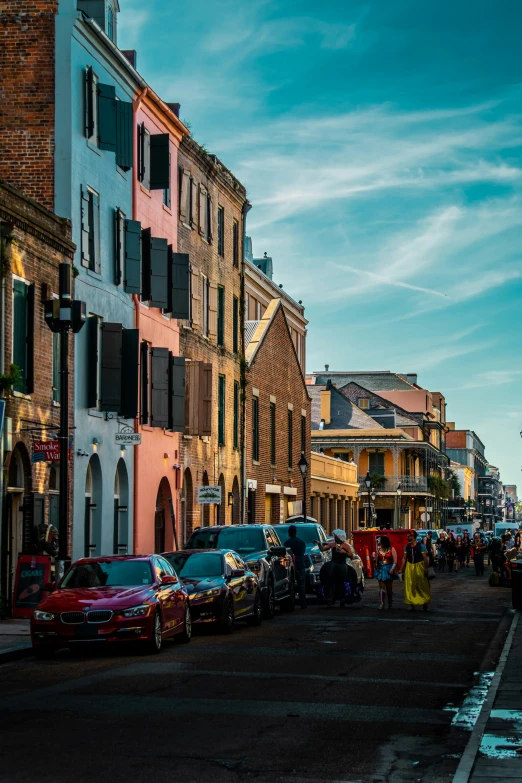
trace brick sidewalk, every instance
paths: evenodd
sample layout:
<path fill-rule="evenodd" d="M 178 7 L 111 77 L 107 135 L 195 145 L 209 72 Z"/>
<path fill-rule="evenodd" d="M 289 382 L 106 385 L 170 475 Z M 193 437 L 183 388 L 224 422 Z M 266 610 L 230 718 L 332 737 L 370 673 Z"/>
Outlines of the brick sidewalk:
<path fill-rule="evenodd" d="M 19 658 L 31 654 L 30 621 L 23 619 L 16 620 L 10 619 L 5 620 L 0 620 L 0 663 Z"/>

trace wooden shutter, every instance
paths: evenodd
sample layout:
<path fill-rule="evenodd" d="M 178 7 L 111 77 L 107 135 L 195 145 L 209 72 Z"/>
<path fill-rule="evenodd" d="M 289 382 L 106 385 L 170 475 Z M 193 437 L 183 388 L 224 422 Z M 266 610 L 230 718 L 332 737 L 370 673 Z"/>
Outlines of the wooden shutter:
<path fill-rule="evenodd" d="M 162 190 L 170 188 L 170 156 L 169 133 L 165 134 L 157 134 L 149 136 L 150 144 L 150 190 Z"/>
<path fill-rule="evenodd" d="M 100 409 L 104 411 L 119 412 L 121 407 L 122 369 L 122 324 L 116 323 L 103 322 L 101 332 L 101 357 L 100 390 Z"/>
<path fill-rule="evenodd" d="M 140 420 L 142 424 L 149 425 L 149 381 L 149 344 L 143 341 L 140 347 L 140 384 L 141 388 L 140 397 Z"/>
<path fill-rule="evenodd" d="M 225 376 L 220 374 L 218 378 L 218 445 L 225 445 L 225 393 L 226 389 L 225 384 Z"/>
<path fill-rule="evenodd" d="M 190 276 L 189 255 L 185 253 L 176 253 L 172 251 L 172 246 L 169 246 L 169 277 L 168 288 L 169 298 L 167 310 L 171 313 L 173 318 L 186 319 L 190 318 Z"/>
<path fill-rule="evenodd" d="M 185 371 L 186 373 L 185 398 L 185 434 L 191 436 L 198 434 L 199 426 L 199 420 L 198 418 L 200 409 L 199 400 L 199 381 L 200 377 L 199 370 L 199 362 L 195 361 L 190 361 L 186 363 Z"/>
<path fill-rule="evenodd" d="M 191 318 L 193 326 L 201 326 L 201 289 L 202 281 L 200 272 L 197 268 L 191 267 Z"/>
<path fill-rule="evenodd" d="M 239 350 L 239 302 L 238 297 L 234 296 L 233 299 L 233 352 L 237 354 Z"/>
<path fill-rule="evenodd" d="M 200 402 L 199 425 L 201 436 L 211 436 L 212 432 L 212 364 L 200 362 L 200 380 L 199 384 L 200 388 Z"/>
<path fill-rule="evenodd" d="M 87 321 L 88 337 L 88 360 L 87 383 L 87 408 L 97 408 L 98 404 L 98 354 L 99 324 L 97 315 L 90 315 Z"/>
<path fill-rule="evenodd" d="M 144 176 L 144 127 L 143 123 L 138 125 L 137 141 L 138 163 L 138 170 L 137 174 L 139 182 L 143 182 Z"/>
<path fill-rule="evenodd" d="M 116 164 L 125 170 L 131 169 L 133 165 L 133 107 L 131 102 L 116 99 L 115 104 L 116 132 Z"/>
<path fill-rule="evenodd" d="M 213 239 L 213 200 L 211 195 L 207 193 L 207 237 L 209 242 L 212 243 Z"/>
<path fill-rule="evenodd" d="M 35 285 L 33 284 L 27 286 L 27 321 L 26 344 L 26 365 L 25 394 L 32 394 L 34 391 L 34 343 L 35 321 Z"/>
<path fill-rule="evenodd" d="M 168 280 L 169 276 L 168 267 L 169 257 L 167 239 L 152 237 L 151 244 L 150 285 L 150 306 L 164 309 L 168 309 Z"/>
<path fill-rule="evenodd" d="M 217 326 L 218 294 L 217 289 L 218 287 L 216 283 L 210 282 L 209 287 L 209 337 L 213 338 L 217 338 Z"/>
<path fill-rule="evenodd" d="M 188 171 L 184 170 L 181 173 L 181 184 L 180 191 L 179 212 L 180 218 L 183 223 L 188 223 L 189 219 L 190 201 L 190 176 Z"/>
<path fill-rule="evenodd" d="M 91 140 L 95 132 L 95 124 L 97 101 L 97 88 L 96 79 L 92 67 L 88 66 L 86 70 L 85 91 L 85 132 L 87 139 Z"/>
<path fill-rule="evenodd" d="M 152 348 L 151 363 L 151 425 L 154 427 L 167 428 L 169 423 L 169 359 L 170 355 L 168 349 L 164 348 Z"/>
<path fill-rule="evenodd" d="M 115 283 L 118 287 L 123 279 L 123 272 L 125 264 L 125 217 L 122 211 L 118 207 L 115 211 L 115 263 L 114 267 Z"/>
<path fill-rule="evenodd" d="M 132 419 L 136 418 L 138 413 L 138 391 L 139 379 L 138 374 L 139 364 L 138 360 L 139 342 L 139 329 L 124 329 L 122 336 L 122 361 L 121 384 L 121 407 L 119 413 L 123 418 Z"/>
<path fill-rule="evenodd" d="M 91 211 L 90 206 L 90 194 L 87 188 L 82 185 L 81 192 L 81 227 L 82 231 L 81 238 L 81 265 L 89 269 L 90 265 L 90 215 Z"/>
<path fill-rule="evenodd" d="M 131 294 L 141 294 L 142 290 L 142 239 L 141 222 L 126 219 L 125 222 L 125 252 L 124 275 L 124 290 Z"/>
<path fill-rule="evenodd" d="M 90 219 L 91 223 L 90 242 L 90 268 L 101 274 L 100 228 L 100 202 L 98 193 L 90 192 Z"/>
<path fill-rule="evenodd" d="M 197 216 L 197 195 L 198 191 L 196 182 L 192 177 L 190 180 L 190 224 L 191 228 L 195 229 L 197 221 L 196 214 Z"/>
<path fill-rule="evenodd" d="M 202 185 L 199 189 L 199 232 L 202 236 L 206 236 L 206 228 L 207 224 L 206 209 L 207 205 L 206 192 Z"/>
<path fill-rule="evenodd" d="M 171 375 L 170 379 L 171 383 L 170 389 L 171 389 L 170 403 L 169 429 L 174 432 L 185 433 L 185 358 L 171 355 Z"/>
<path fill-rule="evenodd" d="M 115 106 L 116 98 L 115 87 L 111 85 L 107 85 L 99 83 L 98 86 L 98 145 L 100 149 L 116 152 L 117 148 L 116 115 Z"/>

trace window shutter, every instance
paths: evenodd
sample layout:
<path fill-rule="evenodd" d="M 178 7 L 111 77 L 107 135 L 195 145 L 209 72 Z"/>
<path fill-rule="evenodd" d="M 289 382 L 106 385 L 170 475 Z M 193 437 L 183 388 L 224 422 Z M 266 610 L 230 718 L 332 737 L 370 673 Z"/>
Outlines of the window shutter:
<path fill-rule="evenodd" d="M 161 190 L 170 188 L 170 156 L 169 133 L 165 134 L 157 134 L 149 136 L 150 144 L 150 190 Z"/>
<path fill-rule="evenodd" d="M 117 148 L 116 115 L 115 106 L 116 98 L 115 87 L 111 85 L 107 85 L 99 83 L 98 86 L 98 145 L 100 149 L 116 152 Z"/>
<path fill-rule="evenodd" d="M 139 123 L 138 127 L 137 142 L 138 150 L 137 148 L 138 156 L 138 174 L 137 174 L 139 182 L 143 182 L 144 176 L 144 125 Z"/>
<path fill-rule="evenodd" d="M 167 428 L 169 423 L 169 359 L 170 355 L 168 349 L 164 348 L 152 348 L 151 365 L 151 426 L 161 428 Z"/>
<path fill-rule="evenodd" d="M 90 241 L 91 239 L 90 250 L 90 260 L 91 264 L 90 268 L 99 273 L 101 273 L 100 239 L 100 208 L 99 195 L 92 192 L 90 194 L 90 205 L 91 209 L 90 213 L 91 225 Z"/>
<path fill-rule="evenodd" d="M 142 239 L 141 222 L 126 219 L 125 222 L 125 235 L 124 239 L 125 249 L 124 256 L 125 260 L 124 267 L 124 290 L 129 293 L 138 295 L 141 294 L 142 284 Z"/>
<path fill-rule="evenodd" d="M 141 383 L 140 421 L 143 424 L 149 425 L 149 381 L 149 344 L 143 341 L 140 347 Z"/>
<path fill-rule="evenodd" d="M 199 233 L 204 237 L 206 233 L 206 192 L 202 185 L 199 189 Z"/>
<path fill-rule="evenodd" d="M 169 275 L 168 270 L 168 263 L 169 259 L 168 250 L 167 239 L 152 237 L 151 242 L 150 284 L 150 306 L 164 309 L 168 309 L 168 279 Z"/>
<path fill-rule="evenodd" d="M 212 432 L 212 364 L 200 362 L 200 403 L 201 407 L 199 417 L 200 436 L 211 436 Z"/>
<path fill-rule="evenodd" d="M 224 347 L 225 316 L 225 292 L 223 286 L 218 286 L 218 300 L 217 304 L 218 308 L 217 317 L 217 344 Z"/>
<path fill-rule="evenodd" d="M 192 177 L 190 180 L 190 224 L 191 228 L 196 229 L 197 202 L 197 184 Z"/>
<path fill-rule="evenodd" d="M 27 323 L 26 346 L 26 365 L 25 394 L 32 394 L 34 391 L 34 337 L 35 325 L 34 321 L 35 311 L 35 285 L 33 284 L 27 286 Z"/>
<path fill-rule="evenodd" d="M 122 324 L 103 322 L 101 332 L 101 357 L 100 390 L 100 409 L 104 411 L 119 412 L 121 407 L 122 371 Z"/>
<path fill-rule="evenodd" d="M 152 244 L 151 228 L 142 229 L 142 299 L 145 301 L 149 301 L 151 297 L 151 274 L 152 252 L 151 248 Z"/>
<path fill-rule="evenodd" d="M 213 200 L 211 195 L 207 194 L 207 221 L 208 232 L 207 237 L 209 242 L 212 243 L 213 239 Z"/>
<path fill-rule="evenodd" d="M 188 212 L 190 209 L 190 177 L 188 171 L 183 170 L 181 173 L 181 184 L 180 193 L 179 212 L 180 218 L 183 223 L 188 223 L 189 216 Z"/>
<path fill-rule="evenodd" d="M 85 93 L 85 132 L 87 139 L 91 140 L 95 132 L 95 124 L 97 100 L 97 88 L 96 79 L 92 67 L 88 66 L 86 70 Z"/>
<path fill-rule="evenodd" d="M 131 169 L 133 165 L 133 107 L 130 101 L 116 100 L 114 105 L 116 121 L 116 164 L 125 170 Z"/>
<path fill-rule="evenodd" d="M 118 287 L 122 282 L 125 256 L 125 217 L 122 211 L 118 207 L 115 211 L 115 283 Z"/>
<path fill-rule="evenodd" d="M 217 321 L 218 299 L 217 284 L 210 281 L 209 286 L 209 337 L 213 338 L 217 338 Z"/>
<path fill-rule="evenodd" d="M 197 435 L 199 430 L 199 419 L 200 405 L 199 401 L 200 391 L 199 387 L 200 373 L 199 366 L 201 362 L 195 361 L 190 361 L 186 363 L 185 370 L 186 374 L 185 399 L 185 434 L 190 436 Z"/>
<path fill-rule="evenodd" d="M 169 298 L 167 310 L 171 313 L 173 318 L 183 319 L 187 319 L 191 316 L 189 310 L 190 304 L 189 280 L 190 276 L 189 255 L 185 253 L 178 253 L 172 252 L 172 247 L 169 245 L 169 283 L 168 288 Z"/>
<path fill-rule="evenodd" d="M 191 272 L 191 318 L 193 326 L 201 326 L 201 276 L 197 268 L 192 267 Z"/>
<path fill-rule="evenodd" d="M 233 299 L 233 352 L 237 354 L 239 350 L 239 302 L 238 297 L 234 296 Z"/>
<path fill-rule="evenodd" d="M 81 225 L 82 229 L 81 250 L 81 265 L 89 269 L 90 265 L 90 215 L 91 211 L 90 206 L 90 195 L 88 189 L 82 185 L 81 192 Z"/>
<path fill-rule="evenodd" d="M 225 375 L 219 375 L 218 380 L 218 445 L 225 445 Z"/>
<path fill-rule="evenodd" d="M 138 373 L 139 329 L 124 329 L 122 336 L 122 360 L 121 383 L 121 408 L 119 413 L 123 418 L 130 419 L 136 418 L 138 413 L 138 388 L 139 382 Z"/>
<path fill-rule="evenodd" d="M 183 357 L 171 356 L 171 402 L 169 422 L 169 429 L 174 432 L 185 433 L 185 360 Z"/>
<path fill-rule="evenodd" d="M 87 319 L 88 335 L 88 361 L 87 384 L 87 408 L 97 408 L 98 404 L 98 349 L 99 329 L 98 316 L 92 315 Z"/>

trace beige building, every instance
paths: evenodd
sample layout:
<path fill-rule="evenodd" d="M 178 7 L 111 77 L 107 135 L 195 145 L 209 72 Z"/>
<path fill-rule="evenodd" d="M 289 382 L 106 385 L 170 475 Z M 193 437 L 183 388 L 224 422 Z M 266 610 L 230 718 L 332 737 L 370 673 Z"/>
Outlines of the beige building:
<path fill-rule="evenodd" d="M 357 527 L 358 511 L 358 477 L 356 464 L 348 462 L 317 452 L 312 452 L 310 469 L 311 475 L 311 500 L 308 512 L 322 525 L 327 532 L 331 532 L 337 528 L 341 528 L 348 532 Z"/>

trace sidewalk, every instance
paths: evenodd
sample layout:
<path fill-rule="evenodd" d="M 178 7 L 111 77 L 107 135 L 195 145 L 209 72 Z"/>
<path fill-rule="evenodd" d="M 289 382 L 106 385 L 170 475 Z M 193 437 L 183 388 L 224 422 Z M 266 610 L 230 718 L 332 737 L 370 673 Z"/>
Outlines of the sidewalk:
<path fill-rule="evenodd" d="M 514 616 L 491 687 L 452 783 L 485 783 L 485 781 L 501 781 L 505 783 L 512 781 L 522 781 L 522 619 L 521 612 L 517 611 Z"/>
<path fill-rule="evenodd" d="M 30 622 L 29 619 L 8 619 L 4 620 L 0 620 L 0 664 L 8 661 L 17 659 L 31 654 Z"/>

